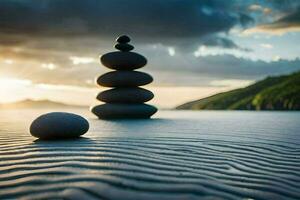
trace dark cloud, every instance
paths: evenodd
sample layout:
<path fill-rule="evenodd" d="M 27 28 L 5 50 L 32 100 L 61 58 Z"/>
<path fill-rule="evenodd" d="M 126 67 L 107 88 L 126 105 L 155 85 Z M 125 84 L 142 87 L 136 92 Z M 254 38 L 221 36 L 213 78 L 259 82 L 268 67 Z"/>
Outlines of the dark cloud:
<path fill-rule="evenodd" d="M 296 10 L 296 11 L 292 13 L 287 15 L 280 19 L 274 22 L 274 24 L 284 24 L 288 27 L 289 26 L 296 26 L 300 27 L 300 5 Z"/>
<path fill-rule="evenodd" d="M 26 43 L 27 39 L 27 38 L 21 35 L 17 35 L 3 34 L 1 32 L 1 28 L 0 31 L 0 46 L 16 46 Z"/>
<path fill-rule="evenodd" d="M 191 76 L 205 77 L 209 77 L 213 79 L 236 79 L 255 80 L 263 78 L 269 75 L 276 75 L 289 73 L 294 72 L 300 70 L 300 59 L 290 60 L 281 59 L 277 61 L 272 61 L 268 62 L 261 60 L 252 60 L 244 58 L 239 58 L 235 56 L 224 54 L 226 55 L 204 56 L 195 57 L 191 55 L 180 56 L 173 59 L 165 58 L 160 58 L 152 57 L 149 61 L 149 66 L 148 68 L 152 71 L 163 71 L 167 73 L 172 73 L 177 72 L 178 76 L 183 76 L 184 74 L 188 74 Z M 174 78 L 170 75 L 170 79 Z M 163 65 L 160 63 L 164 63 Z"/>
<path fill-rule="evenodd" d="M 254 18 L 253 18 L 246 14 L 242 13 L 240 13 L 239 18 L 241 24 L 244 28 L 249 27 L 249 26 L 254 24 L 255 22 Z"/>
<path fill-rule="evenodd" d="M 233 41 L 227 38 L 219 37 L 215 36 L 217 37 L 212 37 L 204 38 L 202 44 L 208 46 L 221 47 L 227 49 L 237 49 L 243 51 L 251 51 L 251 49 L 247 48 L 241 47 L 238 45 Z"/>
<path fill-rule="evenodd" d="M 194 69 L 196 71 L 200 74 L 202 73 L 209 74 L 212 76 L 227 78 L 253 79 L 258 79 L 270 75 L 275 75 L 288 73 L 300 70 L 300 60 L 296 59 L 291 61 L 287 60 L 283 60 L 275 61 L 268 62 L 260 60 L 255 61 L 243 58 L 238 58 L 234 56 L 230 55 L 225 55 L 221 56 L 215 56 L 199 57 L 199 67 Z"/>
<path fill-rule="evenodd" d="M 94 38 L 99 39 L 104 38 L 112 40 L 118 35 L 126 33 L 133 36 L 138 43 L 162 43 L 166 45 L 182 47 L 193 46 L 199 45 L 203 36 L 209 36 L 227 32 L 235 26 L 240 26 L 245 28 L 255 24 L 255 19 L 248 11 L 248 7 L 253 4 L 259 4 L 284 12 L 295 10 L 300 2 L 292 0 L 264 0 L 260 1 L 256 0 L 241 1 L 235 0 L 127 0 L 45 0 L 41 1 L 31 0 L 0 0 L 0 35 L 7 35 L 6 39 L 0 39 L 0 44 L 7 44 L 16 42 L 20 43 L 29 40 L 41 38 Z M 295 15 L 282 20 L 299 19 L 299 8 Z"/>
<path fill-rule="evenodd" d="M 132 35 L 139 41 L 152 43 L 159 42 L 171 42 L 175 39 L 198 39 L 202 36 L 222 32 L 226 32 L 236 25 L 245 25 L 252 21 L 251 17 L 245 14 L 235 13 L 231 9 L 231 5 L 234 1 L 206 0 L 133 0 L 128 1 L 120 0 L 63 0 L 45 0 L 41 1 L 31 0 L 18 1 L 6 0 L 1 0 L 0 5 L 0 19 L 1 33 L 41 37 L 107 37 L 112 38 L 119 34 L 126 33 Z"/>

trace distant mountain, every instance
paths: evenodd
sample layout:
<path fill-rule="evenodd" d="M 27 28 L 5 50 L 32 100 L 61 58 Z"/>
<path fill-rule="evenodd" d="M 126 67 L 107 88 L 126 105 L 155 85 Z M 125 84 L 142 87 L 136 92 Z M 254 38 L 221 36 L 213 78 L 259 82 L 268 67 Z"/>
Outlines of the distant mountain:
<path fill-rule="evenodd" d="M 6 109 L 19 108 L 17 109 L 24 108 L 59 108 L 64 107 L 62 108 L 69 107 L 87 107 L 85 106 L 71 105 L 58 102 L 56 102 L 48 100 L 35 100 L 27 99 L 25 100 L 11 103 L 1 104 L 0 103 L 0 108 L 2 109 Z"/>
<path fill-rule="evenodd" d="M 176 109 L 199 110 L 300 110 L 300 72 L 293 73 L 293 74 L 274 77 L 269 77 L 265 79 L 247 87 L 226 92 L 217 94 L 206 98 L 186 103 L 177 107 Z"/>

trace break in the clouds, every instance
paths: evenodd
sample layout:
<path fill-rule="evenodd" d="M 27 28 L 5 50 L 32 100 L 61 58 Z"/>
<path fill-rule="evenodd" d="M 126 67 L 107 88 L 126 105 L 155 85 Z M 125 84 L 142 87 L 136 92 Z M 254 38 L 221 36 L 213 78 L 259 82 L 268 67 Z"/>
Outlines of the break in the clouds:
<path fill-rule="evenodd" d="M 284 15 L 273 21 L 269 23 L 262 24 L 256 27 L 250 29 L 245 32 L 251 33 L 260 32 L 264 32 L 276 34 L 282 34 L 291 31 L 300 31 L 300 5 L 297 6 L 297 7 L 291 10 L 290 10 Z"/>

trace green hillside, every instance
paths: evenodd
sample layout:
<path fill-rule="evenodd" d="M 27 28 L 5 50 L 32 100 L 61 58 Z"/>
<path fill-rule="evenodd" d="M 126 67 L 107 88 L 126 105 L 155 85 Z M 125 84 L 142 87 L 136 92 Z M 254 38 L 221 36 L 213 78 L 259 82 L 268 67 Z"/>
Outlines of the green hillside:
<path fill-rule="evenodd" d="M 247 87 L 226 92 L 217 94 L 209 97 L 184 104 L 177 107 L 176 109 L 201 110 L 269 110 L 300 110 L 300 72 L 282 76 L 274 77 L 269 77 L 265 79 Z"/>

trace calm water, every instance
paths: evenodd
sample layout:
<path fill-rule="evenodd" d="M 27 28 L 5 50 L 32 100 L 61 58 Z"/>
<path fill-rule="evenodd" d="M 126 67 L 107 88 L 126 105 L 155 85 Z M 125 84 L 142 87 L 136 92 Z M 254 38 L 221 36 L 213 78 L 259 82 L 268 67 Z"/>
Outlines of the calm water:
<path fill-rule="evenodd" d="M 90 130 L 82 139 L 64 141 L 48 142 L 35 140 L 28 132 L 28 128 L 32 120 L 48 110 L 40 110 L 0 111 L 0 199 L 11 198 L 39 199 L 43 198 L 80 199 L 86 198 L 95 199 L 163 199 L 217 199 L 300 199 L 300 112 L 257 112 L 235 111 L 160 111 L 152 120 L 128 120 L 108 121 L 96 120 L 92 114 L 85 110 L 70 110 L 88 118 L 91 126 Z"/>

